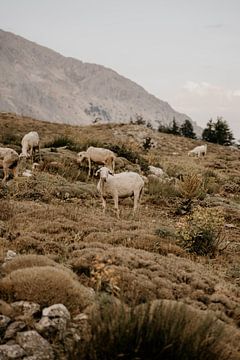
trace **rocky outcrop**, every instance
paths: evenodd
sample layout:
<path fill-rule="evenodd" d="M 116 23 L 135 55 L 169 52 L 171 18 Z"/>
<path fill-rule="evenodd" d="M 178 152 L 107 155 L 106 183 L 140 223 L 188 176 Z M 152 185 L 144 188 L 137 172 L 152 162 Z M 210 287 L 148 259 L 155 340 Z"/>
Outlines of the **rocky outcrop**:
<path fill-rule="evenodd" d="M 19 301 L 8 305 L 13 307 L 18 311 L 18 315 L 12 319 L 4 315 L 0 315 L 0 360 L 7 360 L 13 359 L 36 360 L 70 359 L 72 349 L 81 341 L 82 337 L 80 333 L 81 325 L 86 325 L 87 315 L 79 313 L 74 321 L 66 307 L 62 304 L 55 304 L 47 308 L 43 308 L 42 312 L 39 311 L 40 307 L 38 304 L 24 301 Z"/>

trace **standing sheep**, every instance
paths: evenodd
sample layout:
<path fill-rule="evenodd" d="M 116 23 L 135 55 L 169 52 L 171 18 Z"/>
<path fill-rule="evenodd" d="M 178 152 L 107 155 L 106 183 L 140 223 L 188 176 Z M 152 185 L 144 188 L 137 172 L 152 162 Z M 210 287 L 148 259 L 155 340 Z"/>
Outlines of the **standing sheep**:
<path fill-rule="evenodd" d="M 4 168 L 3 169 L 4 176 L 2 182 L 3 183 L 5 183 L 9 175 L 10 171 L 11 171 L 15 179 L 16 176 L 17 178 L 18 172 L 18 170 L 19 156 L 16 151 L 10 148 L 6 148 L 0 147 L 0 167 Z"/>
<path fill-rule="evenodd" d="M 111 150 L 103 148 L 99 148 L 91 146 L 85 151 L 79 152 L 77 156 L 79 156 L 78 157 L 77 161 L 80 165 L 84 159 L 88 159 L 88 168 L 89 166 L 88 176 L 90 176 L 91 172 L 91 161 L 108 166 L 114 173 L 115 167 L 115 161 L 116 157 L 114 153 Z"/>
<path fill-rule="evenodd" d="M 197 156 L 199 159 L 201 155 L 206 156 L 207 152 L 207 144 L 203 144 L 205 145 L 201 145 L 196 147 L 188 152 L 188 156 L 194 155 L 193 156 L 197 155 Z"/>
<path fill-rule="evenodd" d="M 138 204 L 141 195 L 143 190 L 144 185 L 144 181 L 142 177 L 138 174 L 134 172 L 124 172 L 117 174 L 113 175 L 110 170 L 106 167 L 102 167 L 95 173 L 100 175 L 100 179 L 97 185 L 97 189 L 101 195 L 103 209 L 103 213 L 105 213 L 106 205 L 106 197 L 111 196 L 114 201 L 114 207 L 117 214 L 117 218 L 119 218 L 119 214 L 118 199 L 127 197 L 134 196 L 134 201 L 133 214 L 135 214 Z"/>
<path fill-rule="evenodd" d="M 28 133 L 24 135 L 24 136 L 21 143 L 22 145 L 22 153 L 20 154 L 20 158 L 21 157 L 31 158 L 33 162 L 33 155 L 35 154 L 35 150 L 38 149 L 39 156 L 40 154 L 40 141 L 38 133 L 36 131 L 32 131 Z"/>

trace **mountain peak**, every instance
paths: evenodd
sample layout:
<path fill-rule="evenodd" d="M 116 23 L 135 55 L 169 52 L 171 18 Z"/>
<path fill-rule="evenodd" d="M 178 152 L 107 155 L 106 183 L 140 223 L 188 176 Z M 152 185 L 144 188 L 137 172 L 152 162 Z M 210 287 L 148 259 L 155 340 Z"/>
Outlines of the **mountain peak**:
<path fill-rule="evenodd" d="M 48 121 L 79 125 L 90 124 L 97 121 L 105 123 L 109 122 L 126 123 L 133 121 L 139 116 L 156 128 L 161 124 L 170 124 L 174 117 L 180 124 L 187 119 L 191 120 L 187 115 L 176 112 L 169 104 L 148 93 L 145 89 L 134 82 L 120 75 L 115 71 L 100 65 L 87 63 L 70 57 L 66 57 L 52 50 L 8 32 L 0 30 L 0 66 L 3 71 L 0 80 L 0 90 L 2 95 L 0 99 L 0 111 L 9 111 Z"/>

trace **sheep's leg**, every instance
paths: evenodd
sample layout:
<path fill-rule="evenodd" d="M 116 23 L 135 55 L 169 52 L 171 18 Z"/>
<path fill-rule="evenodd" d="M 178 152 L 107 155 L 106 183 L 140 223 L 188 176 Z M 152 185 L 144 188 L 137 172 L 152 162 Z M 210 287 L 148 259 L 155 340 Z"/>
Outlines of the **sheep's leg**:
<path fill-rule="evenodd" d="M 88 167 L 89 165 L 88 177 L 90 177 L 91 173 L 91 160 L 92 159 L 88 158 Z"/>
<path fill-rule="evenodd" d="M 7 166 L 3 166 L 3 170 L 4 176 L 2 181 L 3 185 L 6 181 L 9 175 L 9 168 Z"/>
<path fill-rule="evenodd" d="M 134 191 L 134 201 L 133 214 L 135 215 L 138 205 L 138 201 L 140 197 L 140 191 L 136 191 L 135 193 Z"/>
<path fill-rule="evenodd" d="M 116 214 L 118 219 L 120 218 L 120 215 L 118 203 L 118 196 L 116 195 L 114 195 L 114 209 L 116 210 Z"/>
<path fill-rule="evenodd" d="M 18 177 L 18 166 L 16 166 L 16 167 L 12 169 L 13 177 L 16 178 Z"/>
<path fill-rule="evenodd" d="M 40 145 L 38 145 L 37 148 L 38 148 L 39 160 L 40 162 L 41 160 L 41 156 L 40 149 Z"/>
<path fill-rule="evenodd" d="M 105 214 L 106 208 L 106 199 L 103 197 L 101 197 L 102 201 L 103 210 L 103 214 Z"/>

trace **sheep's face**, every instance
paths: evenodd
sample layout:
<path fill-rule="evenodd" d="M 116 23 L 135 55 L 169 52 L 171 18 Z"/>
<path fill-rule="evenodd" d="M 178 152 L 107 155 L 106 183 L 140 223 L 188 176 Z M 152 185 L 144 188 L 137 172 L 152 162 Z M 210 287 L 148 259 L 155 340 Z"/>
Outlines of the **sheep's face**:
<path fill-rule="evenodd" d="M 79 152 L 77 155 L 77 161 L 78 163 L 82 163 L 82 162 L 86 157 L 86 152 Z"/>
<path fill-rule="evenodd" d="M 110 169 L 109 169 L 106 167 L 102 167 L 96 172 L 96 176 L 98 174 L 100 174 L 100 179 L 105 182 L 106 180 L 107 182 L 107 179 L 110 173 L 111 176 L 112 174 L 113 176 L 113 174 Z"/>

